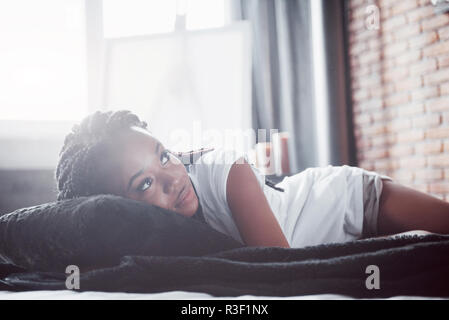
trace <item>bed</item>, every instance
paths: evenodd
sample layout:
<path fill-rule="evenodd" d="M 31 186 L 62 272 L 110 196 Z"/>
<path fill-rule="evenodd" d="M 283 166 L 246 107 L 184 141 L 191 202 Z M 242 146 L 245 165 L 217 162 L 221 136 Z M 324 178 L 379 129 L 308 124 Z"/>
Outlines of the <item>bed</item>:
<path fill-rule="evenodd" d="M 0 299 L 87 299 L 212 300 L 235 299 L 241 300 L 266 299 L 286 300 L 319 299 L 446 299 L 449 295 L 449 236 L 437 234 L 403 234 L 391 237 L 364 239 L 342 243 L 332 243 L 302 248 L 247 247 L 195 220 L 136 201 L 105 195 L 60 202 L 22 209 L 0 218 L 0 281 Z M 80 271 L 78 279 L 81 288 L 75 290 L 66 290 L 68 276 L 65 272 L 68 265 L 75 265 Z"/>

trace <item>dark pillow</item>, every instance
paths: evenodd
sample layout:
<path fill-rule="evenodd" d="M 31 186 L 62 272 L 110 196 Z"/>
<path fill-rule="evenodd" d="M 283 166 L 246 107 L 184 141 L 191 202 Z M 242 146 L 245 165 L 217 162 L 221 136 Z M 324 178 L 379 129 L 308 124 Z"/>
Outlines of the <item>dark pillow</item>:
<path fill-rule="evenodd" d="M 55 202 L 18 210 L 0 217 L 0 257 L 9 262 L 33 271 L 55 271 L 64 272 L 67 265 L 77 265 L 81 271 L 101 267 L 116 265 L 122 256 L 128 255 L 163 256 L 197 256 L 242 247 L 240 243 L 230 237 L 215 230 L 200 221 L 166 210 L 137 201 L 110 195 L 99 195 Z"/>

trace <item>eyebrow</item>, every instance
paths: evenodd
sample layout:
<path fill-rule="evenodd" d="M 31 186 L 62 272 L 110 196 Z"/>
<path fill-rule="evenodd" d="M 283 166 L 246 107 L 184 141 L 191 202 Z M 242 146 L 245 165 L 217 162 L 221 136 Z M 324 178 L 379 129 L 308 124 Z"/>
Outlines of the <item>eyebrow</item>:
<path fill-rule="evenodd" d="M 130 178 L 130 180 L 128 184 L 127 191 L 128 192 L 132 185 L 135 179 L 143 173 L 148 166 L 148 164 L 143 168 L 141 169 L 135 174 Z M 162 145 L 158 142 L 155 148 L 155 154 L 158 154 L 161 146 Z"/>

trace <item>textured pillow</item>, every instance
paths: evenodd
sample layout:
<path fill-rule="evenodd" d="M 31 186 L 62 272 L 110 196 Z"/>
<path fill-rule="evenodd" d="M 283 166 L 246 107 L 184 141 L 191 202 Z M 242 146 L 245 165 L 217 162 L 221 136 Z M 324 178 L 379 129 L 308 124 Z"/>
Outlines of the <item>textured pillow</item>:
<path fill-rule="evenodd" d="M 0 217 L 0 257 L 9 262 L 33 271 L 55 271 L 64 272 L 67 265 L 77 265 L 82 271 L 117 264 L 122 256 L 129 255 L 162 256 L 198 256 L 243 246 L 230 237 L 215 230 L 201 222 L 161 208 L 125 198 L 108 195 L 99 195 L 55 202 L 18 210 Z"/>

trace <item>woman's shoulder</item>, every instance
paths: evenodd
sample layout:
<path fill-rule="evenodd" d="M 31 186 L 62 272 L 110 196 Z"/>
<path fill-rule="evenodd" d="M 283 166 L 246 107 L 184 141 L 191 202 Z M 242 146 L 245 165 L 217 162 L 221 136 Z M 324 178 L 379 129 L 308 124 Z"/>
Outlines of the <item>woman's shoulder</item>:
<path fill-rule="evenodd" d="M 216 148 L 204 154 L 188 167 L 189 176 L 202 186 L 207 186 L 210 188 L 220 188 L 220 194 L 224 192 L 229 172 L 234 164 L 239 162 L 240 159 L 245 159 L 245 154 L 231 149 Z"/>

